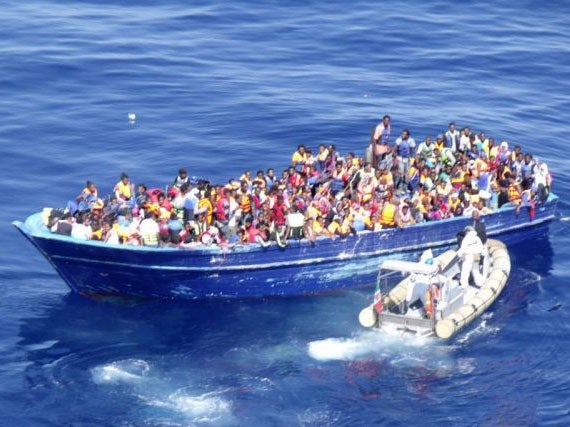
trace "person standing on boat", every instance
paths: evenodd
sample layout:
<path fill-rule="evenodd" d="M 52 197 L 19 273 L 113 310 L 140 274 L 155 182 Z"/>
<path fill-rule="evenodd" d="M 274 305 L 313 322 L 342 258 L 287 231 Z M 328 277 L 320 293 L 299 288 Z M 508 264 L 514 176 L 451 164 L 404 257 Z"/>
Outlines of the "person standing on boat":
<path fill-rule="evenodd" d="M 415 140 L 411 136 L 409 129 L 404 129 L 400 137 L 396 140 L 395 145 L 393 151 L 393 156 L 395 156 L 397 160 L 399 170 L 403 177 L 405 183 L 406 181 L 409 169 L 411 164 L 411 160 L 414 156 L 414 152 L 416 145 Z"/>
<path fill-rule="evenodd" d="M 471 141 L 470 139 L 471 131 L 469 127 L 464 127 L 461 131 L 459 140 L 459 144 L 456 150 L 463 154 L 467 153 L 470 150 L 471 146 Z"/>
<path fill-rule="evenodd" d="M 451 149 L 452 153 L 456 153 L 457 149 L 458 149 L 460 137 L 460 132 L 456 129 L 455 124 L 456 123 L 451 122 L 449 124 L 447 132 L 445 133 L 446 147 Z"/>
<path fill-rule="evenodd" d="M 230 200 L 227 194 L 228 189 L 224 188 L 221 191 L 219 199 L 216 201 L 215 206 L 214 215 L 215 213 L 216 224 L 224 236 L 228 236 L 228 227 L 230 216 Z"/>
<path fill-rule="evenodd" d="M 185 184 L 190 185 L 190 181 L 189 177 L 185 168 L 180 168 L 177 176 L 174 180 L 172 184 L 172 185 L 178 189 L 179 189 Z"/>
<path fill-rule="evenodd" d="M 481 217 L 481 212 L 478 208 L 472 212 L 473 226 L 477 234 L 483 245 L 483 249 L 481 255 L 479 265 L 483 270 L 483 273 L 485 273 L 485 264 L 486 266 L 485 260 L 488 256 L 488 252 L 486 243 L 487 241 L 486 225 L 484 221 Z"/>
<path fill-rule="evenodd" d="M 384 115 L 381 122 L 374 129 L 370 143 L 366 153 L 366 160 L 372 163 L 373 167 L 377 167 L 379 161 L 385 160 L 385 159 L 390 152 L 391 126 L 391 119 L 389 115 Z"/>
<path fill-rule="evenodd" d="M 264 177 L 266 182 L 266 189 L 270 189 L 275 185 L 276 181 L 275 173 L 273 168 L 268 168 Z"/>
<path fill-rule="evenodd" d="M 135 194 L 134 185 L 130 181 L 128 175 L 122 172 L 119 182 L 114 186 L 114 195 L 116 196 L 117 200 L 121 206 L 125 205 L 133 208 L 136 203 L 134 198 Z"/>
<path fill-rule="evenodd" d="M 425 140 L 421 143 L 419 145 L 417 149 L 416 154 L 418 158 L 426 161 L 430 161 L 432 164 L 435 163 L 434 158 L 434 146 L 432 142 L 432 136 L 426 136 Z"/>
<path fill-rule="evenodd" d="M 288 215 L 288 208 L 285 202 L 283 194 L 277 194 L 275 203 L 271 209 L 270 217 L 277 239 L 284 235 L 287 213 Z"/>
<path fill-rule="evenodd" d="M 480 210 L 474 210 L 472 213 L 473 224 L 473 228 L 474 228 L 483 245 L 485 245 L 487 240 L 486 226 L 484 222 L 484 221 L 481 220 L 481 215 L 479 211 Z"/>
<path fill-rule="evenodd" d="M 484 254 L 485 248 L 473 226 L 467 226 L 465 229 L 465 235 L 462 240 L 460 247 L 456 255 L 462 259 L 460 279 L 460 284 L 463 289 L 467 289 L 469 285 L 469 279 L 472 274 L 475 287 L 481 287 L 483 284 L 483 277 L 480 271 L 479 264 L 480 259 Z"/>
<path fill-rule="evenodd" d="M 534 178 L 535 166 L 535 162 L 533 159 L 532 154 L 528 153 L 524 153 L 524 159 L 521 165 L 521 170 L 522 180 L 531 180 Z"/>
<path fill-rule="evenodd" d="M 552 182 L 552 177 L 548 170 L 547 164 L 543 162 L 541 163 L 537 161 L 537 166 L 535 170 L 534 180 L 532 186 L 533 190 L 536 192 L 541 203 L 546 202 L 550 193 Z"/>

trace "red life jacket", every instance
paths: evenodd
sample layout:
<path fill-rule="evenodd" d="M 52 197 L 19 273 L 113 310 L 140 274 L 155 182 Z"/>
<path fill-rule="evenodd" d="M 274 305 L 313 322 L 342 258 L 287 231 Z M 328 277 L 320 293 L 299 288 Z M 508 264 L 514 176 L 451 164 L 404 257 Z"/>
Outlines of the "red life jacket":
<path fill-rule="evenodd" d="M 149 199 L 148 201 L 151 203 L 158 203 L 158 197 L 161 192 L 162 194 L 162 189 L 158 188 L 155 188 L 147 190 L 147 194 Z"/>
<path fill-rule="evenodd" d="M 229 220 L 229 211 L 230 203 L 228 198 L 224 196 L 217 201 L 216 206 L 215 215 L 217 220 L 220 221 L 224 222 Z"/>
<path fill-rule="evenodd" d="M 286 207 L 284 203 L 280 205 L 276 203 L 272 209 L 272 218 L 276 226 L 284 225 L 286 221 L 285 212 Z"/>
<path fill-rule="evenodd" d="M 256 238 L 261 234 L 260 230 L 255 227 L 253 225 L 246 229 L 247 239 L 249 243 L 255 243 L 257 242 Z"/>

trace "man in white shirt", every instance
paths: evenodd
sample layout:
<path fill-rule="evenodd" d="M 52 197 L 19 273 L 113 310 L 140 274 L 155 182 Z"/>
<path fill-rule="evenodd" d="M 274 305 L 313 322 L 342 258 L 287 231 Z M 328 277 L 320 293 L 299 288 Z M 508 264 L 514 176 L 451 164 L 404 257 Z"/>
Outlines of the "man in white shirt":
<path fill-rule="evenodd" d="M 290 213 L 286 216 L 286 223 L 287 229 L 286 236 L 296 239 L 301 239 L 303 236 L 304 216 L 298 209 L 297 204 L 292 204 Z"/>
<path fill-rule="evenodd" d="M 459 141 L 459 145 L 458 150 L 462 152 L 462 153 L 466 153 L 471 147 L 471 141 L 470 134 L 471 136 L 471 131 L 469 127 L 466 127 L 462 129 L 461 135 Z"/>
<path fill-rule="evenodd" d="M 111 244 L 120 244 L 120 240 L 117 232 L 113 226 L 114 225 L 110 222 L 104 222 L 103 225 L 103 233 L 104 241 Z"/>
<path fill-rule="evenodd" d="M 86 215 L 79 219 L 82 221 L 77 221 L 72 224 L 71 237 L 82 240 L 89 240 L 92 233 L 92 231 L 89 218 Z"/>
<path fill-rule="evenodd" d="M 484 253 L 485 248 L 475 229 L 471 226 L 467 226 L 465 229 L 465 236 L 462 240 L 460 249 L 457 252 L 457 256 L 461 258 L 462 262 L 460 280 L 460 284 L 463 289 L 467 289 L 469 285 L 469 278 L 472 274 L 476 288 L 477 287 L 482 287 L 484 279 L 479 269 L 479 262 Z"/>

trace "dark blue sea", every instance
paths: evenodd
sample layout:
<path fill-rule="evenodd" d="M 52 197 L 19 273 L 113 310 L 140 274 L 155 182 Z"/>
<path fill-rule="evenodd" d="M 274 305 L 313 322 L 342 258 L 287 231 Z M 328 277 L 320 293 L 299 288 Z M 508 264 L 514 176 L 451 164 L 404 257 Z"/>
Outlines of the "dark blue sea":
<path fill-rule="evenodd" d="M 524 425 L 570 425 L 570 235 L 569 231 L 570 39 L 570 2 L 519 1 L 342 1 L 266 2 L 224 1 L 4 1 L 0 11 L 0 426 L 199 426 Z M 63 206 L 81 190 L 87 178 L 96 182 L 101 193 L 108 193 L 123 171 L 135 181 L 161 186 L 171 181 L 181 165 L 191 173 L 221 183 L 247 169 L 284 168 L 298 144 L 334 143 L 341 152 L 363 153 L 371 128 L 386 113 L 392 116 L 394 135 L 407 127 L 417 139 L 442 132 L 450 121 L 523 146 L 549 165 L 560 200 L 560 220 L 551 225 L 549 235 L 510 247 L 513 269 L 507 288 L 490 310 L 448 343 L 387 337 L 361 329 L 356 316 L 371 299 L 372 288 L 314 297 L 237 301 L 176 302 L 172 301 L 92 301 L 72 294 L 46 261 L 10 224 L 48 206 Z M 128 113 L 136 113 L 136 121 L 129 124 Z"/>

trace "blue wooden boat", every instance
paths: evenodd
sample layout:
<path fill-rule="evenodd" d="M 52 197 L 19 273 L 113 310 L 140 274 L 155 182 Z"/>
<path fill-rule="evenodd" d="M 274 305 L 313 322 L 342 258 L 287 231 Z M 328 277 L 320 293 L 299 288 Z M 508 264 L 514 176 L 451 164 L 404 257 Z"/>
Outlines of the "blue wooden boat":
<path fill-rule="evenodd" d="M 157 248 L 116 245 L 95 241 L 81 241 L 65 236 L 53 234 L 43 224 L 40 212 L 27 218 L 24 223 L 17 221 L 13 223 L 22 233 L 46 258 L 72 290 L 86 296 L 114 296 L 180 298 L 217 298 L 287 296 L 321 293 L 341 289 L 353 288 L 373 283 L 379 262 L 389 258 L 413 259 L 426 248 L 446 248 L 456 243 L 456 233 L 472 222 L 471 218 L 461 217 L 418 224 L 402 229 L 384 229 L 376 232 L 364 231 L 344 239 L 321 237 L 313 244 L 306 240 L 296 241 L 291 240 L 285 249 L 273 244 L 265 248 L 257 244 L 240 245 L 226 250 L 216 246 L 200 246 L 189 248 Z M 514 207 L 504 207 L 484 217 L 488 235 L 500 239 L 508 244 L 532 238 L 547 233 L 549 223 L 556 219 L 557 195 L 551 194 L 546 202 L 538 207 L 532 221 L 524 208 L 518 215 Z"/>

